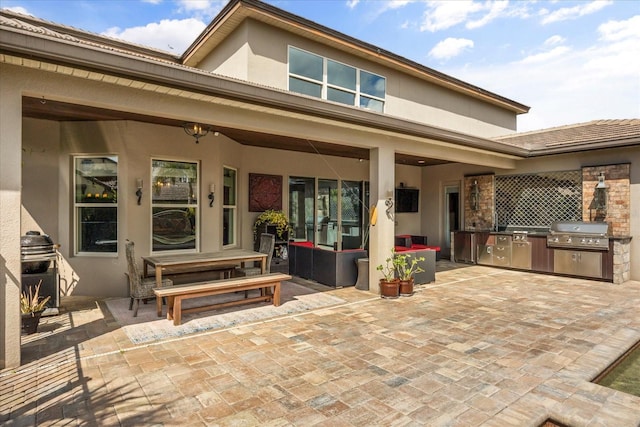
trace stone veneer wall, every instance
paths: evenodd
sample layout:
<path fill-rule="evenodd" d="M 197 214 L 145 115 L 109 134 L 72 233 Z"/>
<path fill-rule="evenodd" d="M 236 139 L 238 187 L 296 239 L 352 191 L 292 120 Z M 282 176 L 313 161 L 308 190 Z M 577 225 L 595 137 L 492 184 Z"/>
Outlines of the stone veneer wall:
<path fill-rule="evenodd" d="M 615 236 L 630 236 L 630 164 L 613 165 L 582 167 L 583 187 L 583 221 L 602 221 L 609 222 L 611 226 L 611 233 Z M 606 211 L 593 210 L 592 205 L 595 193 L 595 188 L 598 182 L 598 178 L 601 172 L 604 172 L 605 182 L 607 189 L 607 207 Z"/>
<path fill-rule="evenodd" d="M 495 185 L 495 174 L 484 175 L 468 176 L 464 178 L 464 192 L 465 196 L 464 201 L 464 225 L 465 229 L 487 230 L 493 229 L 494 225 L 495 211 L 494 199 Z M 478 210 L 472 210 L 470 203 L 471 188 L 474 180 L 477 180 L 479 191 L 479 203 Z"/>
<path fill-rule="evenodd" d="M 630 261 L 631 257 L 630 252 L 630 238 L 619 240 L 615 240 L 613 247 L 613 284 L 620 284 L 630 280 Z"/>

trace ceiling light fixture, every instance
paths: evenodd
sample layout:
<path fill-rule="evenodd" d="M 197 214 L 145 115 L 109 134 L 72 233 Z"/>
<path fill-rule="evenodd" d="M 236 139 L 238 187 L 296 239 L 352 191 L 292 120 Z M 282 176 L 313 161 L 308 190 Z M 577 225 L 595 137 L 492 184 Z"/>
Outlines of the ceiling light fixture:
<path fill-rule="evenodd" d="M 209 133 L 210 129 L 198 123 L 184 123 L 183 126 L 185 133 L 195 138 L 197 144 L 199 143 L 199 139 L 205 136 Z"/>

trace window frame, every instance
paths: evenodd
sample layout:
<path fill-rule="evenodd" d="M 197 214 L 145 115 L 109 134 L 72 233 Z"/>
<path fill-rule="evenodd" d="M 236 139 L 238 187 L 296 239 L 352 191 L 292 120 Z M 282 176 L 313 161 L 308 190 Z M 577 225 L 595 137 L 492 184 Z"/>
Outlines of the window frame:
<path fill-rule="evenodd" d="M 155 182 L 154 179 L 154 161 L 180 163 L 194 164 L 196 173 L 196 187 L 193 191 L 195 198 L 195 203 L 154 203 L 154 199 L 152 193 L 149 198 L 150 208 L 149 235 L 150 243 L 150 253 L 156 255 L 165 254 L 196 253 L 200 252 L 201 216 L 201 201 L 200 199 L 202 182 L 200 182 L 201 172 L 201 162 L 196 160 L 161 157 L 157 157 L 151 157 L 150 162 L 150 176 L 149 180 L 150 184 L 150 192 L 154 191 Z M 155 208 L 163 208 L 169 210 L 172 208 L 177 209 L 189 209 L 193 208 L 195 212 L 194 216 L 195 220 L 195 248 L 158 250 L 154 248 L 154 226 L 153 221 Z"/>
<path fill-rule="evenodd" d="M 295 79 L 317 85 L 321 86 L 320 99 L 326 100 L 367 110 L 384 113 L 386 106 L 386 98 L 387 78 L 377 73 L 338 61 L 334 59 L 322 56 L 298 47 L 292 45 L 288 45 L 287 54 L 287 90 L 291 92 L 291 79 Z M 291 51 L 292 49 L 321 58 L 323 62 L 323 77 L 322 81 L 292 72 L 291 69 Z M 329 83 L 328 68 L 329 61 L 355 70 L 356 76 L 355 90 L 332 83 Z M 378 77 L 384 80 L 384 97 L 378 96 L 361 91 L 361 76 L 362 72 Z M 329 89 L 354 95 L 354 104 L 347 104 L 342 102 L 329 99 Z M 382 104 L 380 110 L 368 108 L 362 105 L 361 98 L 375 100 Z M 305 93 L 300 94 L 315 97 Z"/>
<path fill-rule="evenodd" d="M 224 220 L 225 210 L 231 210 L 233 219 L 233 230 L 231 234 L 233 237 L 233 242 L 225 245 L 224 242 L 225 235 L 224 234 L 224 226 L 223 227 L 223 233 L 222 237 L 223 245 L 223 249 L 238 247 L 238 168 L 223 165 L 223 181 L 222 179 L 223 186 L 222 203 L 223 213 L 222 217 L 224 225 Z M 225 198 L 224 194 L 225 190 L 225 176 L 226 170 L 234 171 L 234 203 L 233 205 L 229 205 L 225 204 Z"/>
<path fill-rule="evenodd" d="M 119 252 L 119 234 L 118 219 L 120 211 L 117 194 L 119 190 L 119 178 L 118 155 L 111 153 L 109 154 L 94 154 L 72 155 L 72 162 L 73 178 L 72 182 L 73 214 L 73 250 L 74 256 L 83 257 L 87 256 L 96 257 L 117 257 Z M 77 167 L 76 163 L 78 159 L 97 159 L 99 158 L 110 158 L 115 159 L 116 168 L 115 201 L 106 203 L 89 203 L 77 201 Z M 83 208 L 108 208 L 115 209 L 116 226 L 116 243 L 114 251 L 96 252 L 81 250 L 80 216 L 79 210 Z"/>

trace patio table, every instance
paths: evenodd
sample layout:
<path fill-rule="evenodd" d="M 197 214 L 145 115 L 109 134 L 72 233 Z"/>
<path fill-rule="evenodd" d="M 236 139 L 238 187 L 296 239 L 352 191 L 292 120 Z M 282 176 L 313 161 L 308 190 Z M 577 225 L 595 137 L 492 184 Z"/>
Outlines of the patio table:
<path fill-rule="evenodd" d="M 238 249 L 224 251 L 204 253 L 172 254 L 148 256 L 143 256 L 143 272 L 145 276 L 149 275 L 149 267 L 155 270 L 156 283 L 160 286 L 162 282 L 162 277 L 163 271 L 179 267 L 187 270 L 191 267 L 195 271 L 204 267 L 211 267 L 219 265 L 238 263 L 244 265 L 245 262 L 256 261 L 260 261 L 262 274 L 266 273 L 266 264 L 267 254 L 254 251 Z"/>

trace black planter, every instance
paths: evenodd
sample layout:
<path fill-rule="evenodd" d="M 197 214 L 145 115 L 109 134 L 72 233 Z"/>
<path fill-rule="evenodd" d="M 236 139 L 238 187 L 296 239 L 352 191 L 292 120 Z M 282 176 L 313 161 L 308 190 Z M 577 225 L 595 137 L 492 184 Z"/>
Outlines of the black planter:
<path fill-rule="evenodd" d="M 37 332 L 37 330 L 41 316 L 44 310 L 39 311 L 30 313 L 24 313 L 21 315 L 22 323 L 22 331 L 27 334 L 33 334 Z"/>

